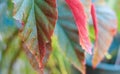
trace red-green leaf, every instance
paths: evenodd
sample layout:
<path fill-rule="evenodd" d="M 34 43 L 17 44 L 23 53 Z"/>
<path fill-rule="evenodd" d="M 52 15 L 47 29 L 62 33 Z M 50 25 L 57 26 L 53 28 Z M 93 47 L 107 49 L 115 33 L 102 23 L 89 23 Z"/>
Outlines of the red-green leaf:
<path fill-rule="evenodd" d="M 87 24 L 87 20 L 85 12 L 83 5 L 80 1 L 81 0 L 73 0 L 75 1 L 71 0 L 65 0 L 68 5 L 70 8 L 73 14 L 74 18 L 76 22 L 77 27 L 79 32 L 79 38 L 80 44 L 84 50 L 85 50 L 89 53 L 91 54 L 91 51 L 92 47 L 89 39 L 87 30 L 86 26 Z"/>
<path fill-rule="evenodd" d="M 28 58 L 31 60 L 31 59 L 34 59 L 35 58 L 35 60 L 33 60 L 31 62 L 33 62 L 36 61 L 37 62 L 36 64 L 34 63 L 33 66 L 38 66 L 39 63 L 39 67 L 41 70 L 43 69 L 43 63 L 45 63 L 46 60 L 46 61 L 52 48 L 51 48 L 51 35 L 52 35 L 54 29 L 54 27 L 56 23 L 56 20 L 57 20 L 57 11 L 56 11 L 56 0 L 32 0 L 30 1 L 30 0 L 13 0 L 14 4 L 16 5 L 14 6 L 15 8 L 14 8 L 14 18 L 22 23 L 23 23 L 23 27 L 21 28 L 21 31 L 20 31 L 20 37 L 22 40 L 24 44 L 24 47 L 25 47 L 25 51 L 30 51 L 26 53 L 29 53 L 30 52 L 31 55 L 27 54 Z M 28 50 L 26 50 L 27 48 Z M 33 55 L 32 57 L 31 55 Z M 30 57 L 31 56 L 31 58 Z M 33 58 L 33 57 L 35 57 Z"/>
<path fill-rule="evenodd" d="M 60 0 L 56 1 L 58 2 L 58 20 L 55 30 L 55 35 L 57 36 L 57 40 L 58 40 L 61 51 L 64 55 L 66 59 L 67 58 L 70 62 L 71 63 L 72 63 L 74 67 L 78 69 L 80 72 L 81 70 L 81 73 L 85 74 L 85 55 L 83 50 L 79 43 L 79 35 L 77 27 L 76 27 L 74 19 L 72 14 L 68 6 L 65 2 L 64 0 Z M 86 9 L 86 14 L 88 14 L 86 15 L 90 14 L 90 10 L 88 10 L 87 11 L 87 7 L 89 9 L 91 6 L 89 2 L 82 1 L 82 2 L 84 6 L 82 6 Z M 64 10 L 64 14 L 63 12 Z M 85 16 L 87 17 L 89 16 Z"/>

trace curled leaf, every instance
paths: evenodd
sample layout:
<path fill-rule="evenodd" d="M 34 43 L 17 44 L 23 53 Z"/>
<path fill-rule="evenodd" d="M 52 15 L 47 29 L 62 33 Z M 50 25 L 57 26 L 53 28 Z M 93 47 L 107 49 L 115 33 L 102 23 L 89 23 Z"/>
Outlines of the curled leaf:
<path fill-rule="evenodd" d="M 97 24 L 97 18 L 95 8 L 94 4 L 92 4 L 91 7 L 91 12 L 93 23 L 95 31 L 95 36 L 96 36 L 95 40 L 98 41 L 98 24 L 97 26 L 98 22 Z"/>

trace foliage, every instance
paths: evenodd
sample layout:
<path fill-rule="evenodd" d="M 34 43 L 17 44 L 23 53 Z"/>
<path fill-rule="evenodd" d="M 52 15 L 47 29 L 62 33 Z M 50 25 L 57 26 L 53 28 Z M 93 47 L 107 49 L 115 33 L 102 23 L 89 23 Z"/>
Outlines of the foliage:
<path fill-rule="evenodd" d="M 46 0 L 47 1 L 35 0 L 36 1 L 32 0 L 33 1 L 25 0 L 17 0 L 19 1 L 13 0 L 14 5 L 15 4 L 14 13 L 14 15 L 15 13 L 14 18 L 22 23 L 22 28 L 20 29 L 22 29 L 20 34 L 20 38 L 22 39 L 24 46 L 25 51 L 28 56 L 29 59 L 34 68 L 39 71 L 41 69 L 43 69 L 43 62 L 45 62 L 48 57 L 51 50 L 51 36 L 53 32 L 56 20 L 57 20 L 57 14 L 55 0 L 52 1 Z M 34 58 L 34 62 L 33 60 Z"/>
<path fill-rule="evenodd" d="M 92 53 L 93 56 L 93 67 L 96 67 L 102 60 L 107 53 L 107 52 L 112 41 L 117 31 L 117 18 L 113 10 L 107 6 L 105 0 L 75 0 L 73 3 L 72 0 L 30 0 L 8 0 L 2 1 L 0 0 L 0 54 L 0 74 L 22 74 L 33 74 L 40 73 L 61 74 L 74 74 L 72 71 L 72 67 L 74 67 L 79 70 L 83 74 L 85 74 L 85 68 L 86 70 L 85 63 L 85 53 L 90 54 Z M 31 67 L 28 62 L 28 59 L 32 66 L 37 72 L 35 72 Z M 119 17 L 119 11 L 117 11 L 118 15 Z M 25 53 L 27 55 L 27 59 L 25 55 Z M 16 68 L 20 67 L 24 69 Z M 90 38 L 91 40 L 93 42 L 90 42 Z M 92 51 L 94 48 L 93 53 Z"/>

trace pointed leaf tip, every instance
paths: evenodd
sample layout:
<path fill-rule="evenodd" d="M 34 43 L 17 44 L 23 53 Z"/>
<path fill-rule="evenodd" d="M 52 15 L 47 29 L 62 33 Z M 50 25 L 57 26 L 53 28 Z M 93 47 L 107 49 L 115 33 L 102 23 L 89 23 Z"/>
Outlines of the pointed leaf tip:
<path fill-rule="evenodd" d="M 31 55 L 26 54 L 30 60 L 30 61 L 35 64 L 32 64 L 33 68 L 37 69 L 34 66 L 39 64 L 39 69 L 42 71 L 43 68 L 45 63 L 49 56 L 51 50 L 52 50 L 51 41 L 51 36 L 54 30 L 55 25 L 57 20 L 57 13 L 56 0 L 30 0 L 32 1 L 28 0 L 12 0 L 12 1 L 14 4 L 14 12 L 13 10 L 14 15 L 14 19 L 18 20 L 18 22 L 19 20 L 22 26 L 23 26 L 20 32 L 20 37 L 24 44 L 28 47 L 28 51 L 35 52 L 36 55 L 33 55 L 35 54 L 28 52 L 32 55 L 30 56 Z M 37 59 L 31 60 L 34 57 L 37 57 Z M 49 44 L 45 43 L 48 42 L 49 42 Z M 36 61 L 36 63 L 33 62 Z M 49 53 L 47 53 L 48 51 Z M 33 56 L 32 58 L 31 56 L 32 56 Z"/>
<path fill-rule="evenodd" d="M 107 53 L 113 39 L 115 34 L 117 31 L 117 21 L 116 23 L 117 19 L 117 18 L 113 10 L 111 10 L 111 8 L 106 5 L 101 4 L 100 3 L 98 7 L 96 6 L 96 11 L 98 22 L 98 41 L 97 39 L 96 44 L 94 48 L 94 54 L 92 60 L 92 64 L 95 69 L 100 62 L 101 62 L 105 55 Z M 94 4 L 96 5 L 98 4 Z"/>

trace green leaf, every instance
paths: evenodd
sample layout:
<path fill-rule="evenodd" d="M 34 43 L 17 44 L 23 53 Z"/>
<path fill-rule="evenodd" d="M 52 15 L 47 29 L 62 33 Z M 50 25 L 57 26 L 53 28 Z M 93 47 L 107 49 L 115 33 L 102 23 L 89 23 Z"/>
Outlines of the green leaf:
<path fill-rule="evenodd" d="M 15 7 L 14 10 L 14 18 L 22 23 L 22 27 L 20 32 L 20 36 L 24 44 L 25 50 L 25 51 L 30 52 L 26 55 L 28 56 L 29 60 L 31 60 L 33 67 L 37 67 L 39 64 L 39 68 L 41 68 L 37 70 L 39 70 L 43 68 L 43 64 L 47 59 L 52 48 L 51 47 L 51 36 L 53 32 L 55 24 L 56 24 L 57 16 L 56 4 L 56 0 L 30 0 L 32 1 L 28 0 L 13 0 L 14 4 L 15 4 L 14 7 Z M 30 57 L 29 53 L 34 56 L 35 59 L 37 59 L 33 61 L 33 58 L 31 58 Z"/>

